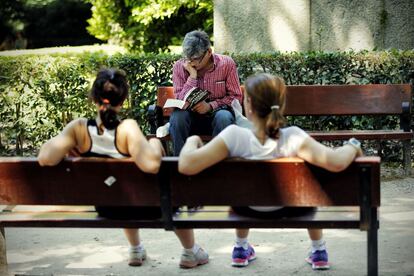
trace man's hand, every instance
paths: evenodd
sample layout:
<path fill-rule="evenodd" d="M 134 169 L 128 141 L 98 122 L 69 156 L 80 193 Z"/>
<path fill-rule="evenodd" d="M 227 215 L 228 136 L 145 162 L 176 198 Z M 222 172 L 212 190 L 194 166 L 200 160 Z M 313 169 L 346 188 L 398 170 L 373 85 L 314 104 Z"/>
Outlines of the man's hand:
<path fill-rule="evenodd" d="M 196 112 L 200 114 L 205 114 L 211 111 L 212 109 L 211 105 L 205 101 L 202 101 L 195 105 L 192 109 L 192 111 Z"/>
<path fill-rule="evenodd" d="M 197 70 L 191 65 L 191 61 L 187 60 L 186 60 L 184 64 L 184 68 L 189 72 L 191 78 L 196 79 L 197 79 Z"/>

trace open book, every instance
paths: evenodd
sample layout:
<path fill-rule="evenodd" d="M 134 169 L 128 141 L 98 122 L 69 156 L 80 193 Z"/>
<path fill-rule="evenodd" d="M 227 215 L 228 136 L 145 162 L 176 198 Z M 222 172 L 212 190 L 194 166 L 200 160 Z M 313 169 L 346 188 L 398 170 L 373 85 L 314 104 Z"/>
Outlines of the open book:
<path fill-rule="evenodd" d="M 173 99 L 167 99 L 167 100 L 164 105 L 164 108 L 169 108 L 174 107 L 182 109 L 190 109 L 198 103 L 207 99 L 209 95 L 209 91 L 201 89 L 197 87 L 194 87 L 188 91 L 183 100 Z"/>

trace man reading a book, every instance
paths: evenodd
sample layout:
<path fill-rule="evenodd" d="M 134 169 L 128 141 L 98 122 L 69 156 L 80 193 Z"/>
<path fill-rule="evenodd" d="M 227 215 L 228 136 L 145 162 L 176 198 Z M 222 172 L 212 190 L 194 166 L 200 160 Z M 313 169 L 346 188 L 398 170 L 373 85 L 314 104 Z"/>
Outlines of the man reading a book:
<path fill-rule="evenodd" d="M 195 134 L 203 135 L 216 135 L 229 125 L 234 123 L 235 119 L 231 104 L 235 98 L 242 103 L 242 95 L 236 65 L 232 58 L 228 56 L 213 53 L 208 35 L 203 31 L 193 31 L 186 34 L 182 44 L 183 50 L 183 58 L 177 61 L 173 67 L 173 83 L 176 100 L 185 100 L 187 93 L 194 91 L 194 87 L 200 90 L 208 90 L 208 98 L 199 96 L 204 99 L 196 104 L 191 104 L 189 109 L 184 109 L 176 108 L 173 112 L 170 119 L 170 134 L 172 138 L 174 146 L 174 154 L 178 156 L 188 136 Z"/>

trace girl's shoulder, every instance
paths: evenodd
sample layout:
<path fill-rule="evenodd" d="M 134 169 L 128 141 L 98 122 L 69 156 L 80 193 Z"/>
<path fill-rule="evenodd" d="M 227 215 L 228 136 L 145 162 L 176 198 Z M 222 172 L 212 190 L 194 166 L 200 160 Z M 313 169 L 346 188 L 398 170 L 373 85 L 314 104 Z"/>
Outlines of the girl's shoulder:
<path fill-rule="evenodd" d="M 87 125 L 88 119 L 84 118 L 78 118 L 73 120 L 67 124 L 66 129 L 74 129 L 76 131 L 80 129 L 78 128 L 83 128 Z"/>
<path fill-rule="evenodd" d="M 229 133 L 233 135 L 249 135 L 254 133 L 249 129 L 242 127 L 241 127 L 237 125 L 233 124 L 228 126 L 221 132 Z"/>
<path fill-rule="evenodd" d="M 124 119 L 124 121 L 123 119 L 119 125 L 120 128 L 122 126 L 123 127 L 138 126 L 138 124 L 136 120 L 132 119 Z"/>
<path fill-rule="evenodd" d="M 222 139 L 226 145 L 228 149 L 232 148 L 235 145 L 243 144 L 244 145 L 249 144 L 249 142 L 254 136 L 253 132 L 251 130 L 235 125 L 229 125 L 217 135 L 217 137 Z"/>
<path fill-rule="evenodd" d="M 70 123 L 71 125 L 71 123 L 74 124 L 84 124 L 89 120 L 86 118 L 80 117 L 82 118 L 77 118 L 72 120 Z"/>
<path fill-rule="evenodd" d="M 283 136 L 298 135 L 302 136 L 303 134 L 307 135 L 307 134 L 304 130 L 297 126 L 288 126 L 290 127 L 285 127 L 280 129 L 281 133 Z"/>
<path fill-rule="evenodd" d="M 122 137 L 131 136 L 136 136 L 138 137 L 142 133 L 140 128 L 137 122 L 133 119 L 125 119 L 118 125 L 117 130 L 117 137 L 122 139 Z"/>

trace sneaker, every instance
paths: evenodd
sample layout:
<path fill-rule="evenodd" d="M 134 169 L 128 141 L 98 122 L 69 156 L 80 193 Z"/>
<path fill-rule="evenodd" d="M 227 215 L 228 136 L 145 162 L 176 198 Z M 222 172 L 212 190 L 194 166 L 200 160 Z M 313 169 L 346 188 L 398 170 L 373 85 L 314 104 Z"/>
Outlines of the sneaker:
<path fill-rule="evenodd" d="M 252 246 L 249 244 L 247 250 L 242 247 L 236 247 L 236 245 L 233 249 L 232 258 L 232 266 L 240 267 L 244 267 L 248 265 L 250 261 L 252 261 L 256 259 L 256 255 L 254 250 Z"/>
<path fill-rule="evenodd" d="M 305 261 L 312 265 L 312 269 L 315 270 L 326 270 L 330 268 L 328 261 L 328 255 L 326 250 L 317 250 L 314 252 L 309 254 L 309 258 L 308 256 L 305 260 L 307 260 Z"/>
<path fill-rule="evenodd" d="M 144 249 L 140 249 L 142 250 L 130 250 L 129 255 L 129 260 L 128 265 L 131 266 L 141 266 L 143 262 L 146 258 L 146 250 Z"/>
<path fill-rule="evenodd" d="M 199 265 L 201 265 L 205 264 L 209 262 L 209 255 L 201 248 L 200 247 L 195 255 L 192 250 L 189 250 L 183 249 L 183 252 L 181 256 L 180 267 L 183 268 L 193 268 Z"/>

